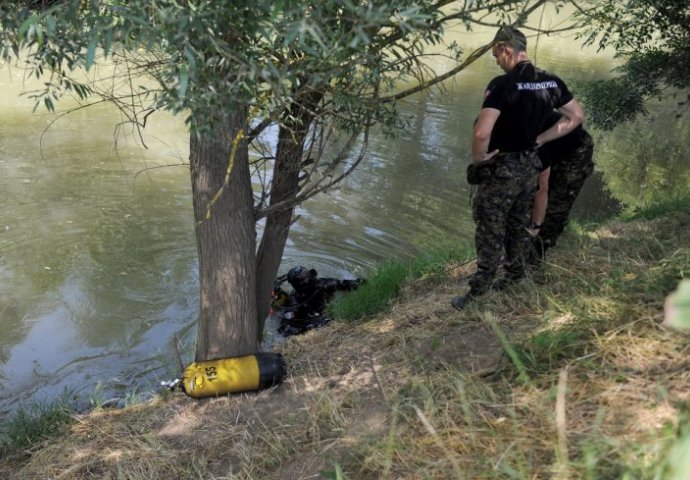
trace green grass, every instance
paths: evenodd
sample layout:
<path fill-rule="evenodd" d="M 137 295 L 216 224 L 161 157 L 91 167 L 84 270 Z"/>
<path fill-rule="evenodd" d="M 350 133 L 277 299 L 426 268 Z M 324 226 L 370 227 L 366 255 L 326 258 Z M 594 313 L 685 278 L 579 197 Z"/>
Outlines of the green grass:
<path fill-rule="evenodd" d="M 355 291 L 334 299 L 328 306 L 328 314 L 340 321 L 355 321 L 375 314 L 387 308 L 397 295 L 409 276 L 409 268 L 402 263 L 390 262 L 381 266 L 368 277 L 366 283 Z"/>
<path fill-rule="evenodd" d="M 410 269 L 412 278 L 421 278 L 433 275 L 443 274 L 450 265 L 465 262 L 474 257 L 474 251 L 467 247 L 449 243 L 438 246 L 418 257 L 412 261 Z"/>
<path fill-rule="evenodd" d="M 690 195 L 679 195 L 646 206 L 629 208 L 621 215 L 621 219 L 626 221 L 649 220 L 657 218 L 670 213 L 687 211 L 690 206 Z"/>
<path fill-rule="evenodd" d="M 0 442 L 2 453 L 6 454 L 29 447 L 43 439 L 59 434 L 64 426 L 73 421 L 72 411 L 63 400 L 59 399 L 49 403 L 36 402 L 26 406 L 21 406 L 7 423 L 4 429 L 4 433 Z"/>
<path fill-rule="evenodd" d="M 563 363 L 572 358 L 582 355 L 587 345 L 587 334 L 583 325 L 581 329 L 572 327 L 554 330 L 541 331 L 519 343 L 514 347 L 522 365 L 529 373 L 553 371 L 561 367 Z"/>
<path fill-rule="evenodd" d="M 360 320 L 384 311 L 395 299 L 399 294 L 403 286 L 412 279 L 425 278 L 436 275 L 442 275 L 449 266 L 461 262 L 466 261 L 473 255 L 467 248 L 449 244 L 436 248 L 408 262 L 398 262 L 390 261 L 380 266 L 369 275 L 365 284 L 357 290 L 335 298 L 328 306 L 328 314 L 336 320 L 350 322 Z"/>

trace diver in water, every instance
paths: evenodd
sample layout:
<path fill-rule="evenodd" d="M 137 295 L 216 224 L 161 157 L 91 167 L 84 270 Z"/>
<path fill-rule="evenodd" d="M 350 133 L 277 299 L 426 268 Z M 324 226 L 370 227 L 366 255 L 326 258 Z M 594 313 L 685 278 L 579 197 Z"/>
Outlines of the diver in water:
<path fill-rule="evenodd" d="M 285 336 L 298 334 L 327 324 L 331 319 L 323 314 L 327 304 L 333 297 L 337 291 L 351 291 L 356 289 L 364 283 L 364 279 L 346 280 L 341 280 L 334 278 L 319 278 L 316 270 L 299 266 L 291 269 L 287 274 L 277 278 L 274 287 L 271 311 L 272 315 L 280 319 L 279 333 Z M 293 289 L 289 294 L 283 289 L 282 284 L 287 281 Z"/>

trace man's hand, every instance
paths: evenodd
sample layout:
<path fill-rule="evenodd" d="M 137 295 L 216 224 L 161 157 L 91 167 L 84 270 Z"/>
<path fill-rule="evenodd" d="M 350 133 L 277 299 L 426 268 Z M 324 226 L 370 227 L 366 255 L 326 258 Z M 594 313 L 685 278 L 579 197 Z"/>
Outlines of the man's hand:
<path fill-rule="evenodd" d="M 527 231 L 530 236 L 530 237 L 534 238 L 535 237 L 539 234 L 540 230 L 539 229 L 527 228 L 526 229 Z"/>
<path fill-rule="evenodd" d="M 491 159 L 499 153 L 499 149 L 492 150 L 494 151 L 484 153 L 480 159 L 479 160 L 475 160 L 475 163 L 479 163 L 490 160 Z"/>
<path fill-rule="evenodd" d="M 583 123 L 584 119 L 584 111 L 577 101 L 574 99 L 557 110 L 563 115 L 558 122 L 545 131 L 539 134 L 536 138 L 536 146 L 540 147 L 544 144 L 561 137 L 567 134 Z"/>

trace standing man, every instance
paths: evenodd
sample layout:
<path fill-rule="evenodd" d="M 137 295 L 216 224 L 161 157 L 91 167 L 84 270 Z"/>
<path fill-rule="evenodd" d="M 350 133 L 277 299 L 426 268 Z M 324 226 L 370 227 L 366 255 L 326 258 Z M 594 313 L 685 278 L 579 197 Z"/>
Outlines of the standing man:
<path fill-rule="evenodd" d="M 535 205 L 530 233 L 533 237 L 534 255 L 529 256 L 531 264 L 543 258 L 547 249 L 555 245 L 558 238 L 565 228 L 570 211 L 585 181 L 593 173 L 593 138 L 581 125 L 566 135 L 542 146 L 538 151 L 545 169 L 546 186 L 542 192 L 542 178 L 544 174 L 540 174 L 540 189 L 535 200 Z M 555 111 L 547 122 L 549 126 L 557 122 L 560 117 Z"/>
<path fill-rule="evenodd" d="M 506 282 L 515 282 L 525 275 L 525 258 L 531 247 L 528 229 L 533 208 L 539 170 L 541 163 L 535 148 L 566 134 L 582 123 L 584 115 L 582 109 L 561 79 L 534 67 L 526 53 L 526 39 L 523 33 L 512 27 L 501 27 L 494 38 L 492 53 L 501 69 L 506 73 L 493 79 L 485 92 L 483 105 L 474 128 L 472 151 L 472 168 L 479 168 L 489 172 L 480 184 L 472 202 L 473 218 L 476 224 L 475 244 L 477 255 L 477 272 L 471 277 L 469 293 L 452 299 L 453 307 L 460 310 L 473 298 L 484 293 L 491 288 L 503 254 L 505 253 Z M 562 119 L 543 132 L 549 115 L 555 108 L 562 114 Z"/>

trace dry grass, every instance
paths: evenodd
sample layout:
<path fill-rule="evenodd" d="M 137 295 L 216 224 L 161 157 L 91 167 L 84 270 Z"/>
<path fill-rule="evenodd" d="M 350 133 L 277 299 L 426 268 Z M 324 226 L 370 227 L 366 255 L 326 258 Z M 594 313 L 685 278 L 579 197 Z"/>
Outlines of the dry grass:
<path fill-rule="evenodd" d="M 647 222 L 616 224 L 568 236 L 533 278 L 506 292 L 489 294 L 460 313 L 450 308 L 449 299 L 460 291 L 471 264 L 409 284 L 390 311 L 357 325 L 335 324 L 291 339 L 281 347 L 291 374 L 282 386 L 265 392 L 201 401 L 179 396 L 117 411 L 101 411 L 81 418 L 65 434 L 24 453 L 0 460 L 0 479 L 158 479 L 181 478 L 226 479 L 315 479 L 325 472 L 336 478 L 336 465 L 349 479 L 620 478 L 627 472 L 634 478 L 652 478 L 675 436 L 679 415 L 688 403 L 690 384 L 688 336 L 661 326 L 664 296 L 690 268 L 689 214 L 678 214 Z"/>

